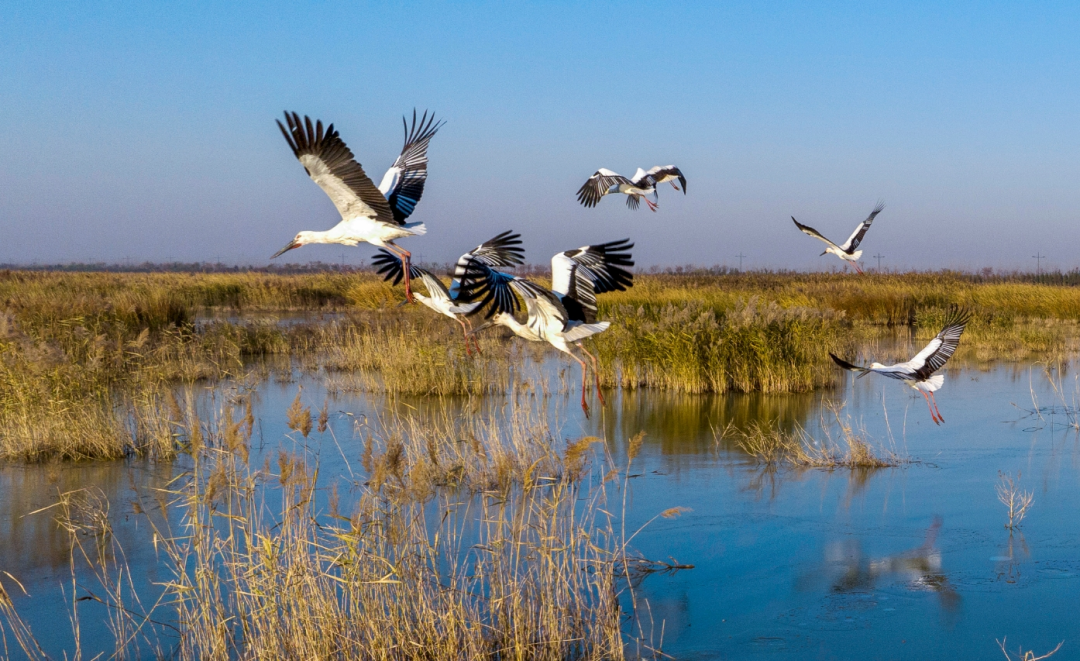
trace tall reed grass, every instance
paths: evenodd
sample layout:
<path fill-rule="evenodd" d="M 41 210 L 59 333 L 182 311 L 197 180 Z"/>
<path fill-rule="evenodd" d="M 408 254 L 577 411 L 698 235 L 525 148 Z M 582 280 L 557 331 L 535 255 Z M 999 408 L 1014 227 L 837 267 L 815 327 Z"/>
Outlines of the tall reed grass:
<path fill-rule="evenodd" d="M 115 642 L 112 650 L 71 649 L 73 659 L 105 652 L 117 658 L 160 656 L 183 659 L 282 658 L 619 660 L 631 649 L 652 650 L 620 607 L 620 598 L 652 565 L 627 550 L 629 539 L 611 513 L 618 508 L 608 489 L 625 490 L 633 459 L 616 469 L 596 449 L 600 439 L 586 437 L 557 450 L 547 426 L 522 409 L 505 426 L 473 419 L 449 419 L 425 428 L 411 418 L 389 419 L 367 443 L 355 482 L 343 494 L 334 480 L 319 477 L 319 465 L 312 455 L 282 451 L 259 467 L 251 458 L 249 411 L 227 404 L 213 422 L 199 421 L 189 406 L 178 423 L 192 454 L 192 467 L 167 489 L 140 496 L 137 512 L 158 512 L 145 518 L 172 574 L 159 598 L 140 597 L 109 527 L 108 506 L 92 488 L 62 495 L 57 518 L 70 533 L 77 565 L 89 568 L 79 581 L 84 598 L 105 605 Z M 0 625 L 29 658 L 43 658 L 35 634 L 0 592 Z M 683 510 L 675 508 L 659 515 L 677 517 Z"/>
<path fill-rule="evenodd" d="M 175 384 L 236 378 L 258 357 L 289 356 L 308 368 L 325 368 L 342 376 L 343 387 L 410 395 L 477 395 L 506 391 L 529 380 L 516 367 L 538 348 L 517 347 L 494 334 L 482 336 L 483 356 L 465 356 L 457 326 L 425 310 L 396 307 L 401 295 L 372 274 L 273 275 L 256 273 L 67 273 L 0 271 L 0 459 L 119 457 L 129 453 L 167 457 L 177 450 L 167 419 L 153 408 Z M 954 361 L 1027 360 L 1059 362 L 1076 350 L 1080 331 L 1080 287 L 1009 281 L 984 282 L 950 273 L 893 275 L 759 274 L 724 275 L 639 274 L 633 289 L 602 295 L 600 314 L 614 325 L 593 341 L 603 361 L 602 380 L 607 386 L 660 388 L 684 392 L 801 392 L 832 385 L 838 378 L 827 352 L 856 356 L 858 345 L 880 340 L 901 327 L 920 342 L 937 333 L 944 311 L 955 302 L 976 311 Z M 276 314 L 333 311 L 330 320 L 276 324 Z M 259 311 L 259 321 L 244 315 Z"/>
<path fill-rule="evenodd" d="M 833 417 L 832 421 L 826 420 L 823 415 L 820 421 L 820 433 L 812 434 L 797 423 L 790 429 L 785 429 L 771 422 L 754 421 L 744 429 L 731 426 L 717 434 L 717 443 L 724 437 L 733 438 L 740 449 L 757 460 L 769 465 L 787 464 L 806 467 L 866 469 L 883 468 L 901 465 L 906 460 L 894 452 L 883 448 L 875 448 L 867 438 L 865 430 L 855 426 L 850 417 L 842 415 L 842 406 L 828 407 Z"/>

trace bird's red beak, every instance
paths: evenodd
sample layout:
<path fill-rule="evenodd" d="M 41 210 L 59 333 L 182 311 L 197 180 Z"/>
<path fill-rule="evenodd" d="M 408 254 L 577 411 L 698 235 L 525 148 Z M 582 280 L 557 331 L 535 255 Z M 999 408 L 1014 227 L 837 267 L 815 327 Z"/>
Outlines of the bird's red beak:
<path fill-rule="evenodd" d="M 293 240 L 283 248 L 273 255 L 272 255 L 271 259 L 276 258 L 288 251 L 300 247 L 302 244 L 294 240 Z"/>

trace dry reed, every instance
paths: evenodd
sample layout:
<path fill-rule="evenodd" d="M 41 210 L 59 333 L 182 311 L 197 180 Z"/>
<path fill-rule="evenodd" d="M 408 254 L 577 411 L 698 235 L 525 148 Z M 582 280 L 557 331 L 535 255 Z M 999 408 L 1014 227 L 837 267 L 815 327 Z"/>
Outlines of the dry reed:
<path fill-rule="evenodd" d="M 494 334 L 482 335 L 483 356 L 467 357 L 456 325 L 425 310 L 396 308 L 401 295 L 372 274 L 139 274 L 6 271 L 0 277 L 0 459 L 113 458 L 129 454 L 169 457 L 178 450 L 166 420 L 154 410 L 175 384 L 236 378 L 259 357 L 289 356 L 308 368 L 325 367 L 342 375 L 339 387 L 406 395 L 475 395 L 507 392 L 522 379 L 518 366 L 535 351 Z M 734 275 L 638 275 L 634 289 L 601 296 L 601 316 L 614 324 L 593 342 L 603 361 L 602 379 L 608 386 L 661 388 L 683 392 L 801 392 L 836 384 L 839 374 L 827 357 L 828 350 L 853 355 L 856 345 L 903 326 L 914 331 L 914 340 L 923 341 L 936 333 L 947 306 L 957 302 L 976 312 L 954 361 L 998 359 L 1060 361 L 1077 349 L 1080 288 L 1015 281 L 985 281 L 949 273 L 866 276 L 761 273 Z M 336 318 L 296 324 L 276 323 L 278 314 L 334 311 Z"/>
<path fill-rule="evenodd" d="M 93 489 L 63 494 L 58 519 L 71 535 L 74 557 L 92 569 L 78 581 L 85 598 L 107 606 L 116 657 L 167 656 L 183 659 L 281 658 L 456 659 L 623 659 L 626 644 L 648 652 L 653 646 L 627 632 L 618 600 L 644 573 L 689 568 L 649 562 L 629 551 L 610 514 L 605 454 L 592 451 L 600 440 L 590 437 L 569 443 L 561 454 L 536 410 L 514 412 L 505 426 L 471 417 L 421 426 L 413 416 L 388 419 L 375 426 L 357 426 L 366 435 L 364 482 L 353 484 L 354 502 L 343 508 L 337 482 L 327 489 L 313 456 L 283 451 L 259 468 L 248 463 L 251 424 L 246 421 L 247 401 L 227 402 L 213 421 L 199 421 L 192 408 L 173 401 L 181 435 L 192 449 L 193 466 L 167 489 L 140 495 L 135 512 L 159 512 L 146 519 L 173 575 L 154 604 L 140 602 L 123 554 L 110 533 L 108 506 Z M 0 592 L 0 629 L 14 632 L 13 641 L 32 659 L 40 648 L 29 629 Z M 658 516 L 673 517 L 686 510 L 674 507 Z M 98 651 L 74 649 L 75 658 Z"/>
<path fill-rule="evenodd" d="M 827 406 L 834 419 L 829 423 L 823 416 L 820 422 L 821 436 L 814 436 L 796 422 L 791 430 L 781 429 L 777 424 L 754 421 L 745 430 L 730 426 L 717 436 L 732 438 L 740 449 L 757 460 L 770 465 L 786 464 L 820 468 L 882 468 L 902 465 L 905 460 L 894 452 L 883 448 L 876 449 L 868 440 L 864 429 L 855 427 L 849 416 L 842 416 L 842 406 Z"/>

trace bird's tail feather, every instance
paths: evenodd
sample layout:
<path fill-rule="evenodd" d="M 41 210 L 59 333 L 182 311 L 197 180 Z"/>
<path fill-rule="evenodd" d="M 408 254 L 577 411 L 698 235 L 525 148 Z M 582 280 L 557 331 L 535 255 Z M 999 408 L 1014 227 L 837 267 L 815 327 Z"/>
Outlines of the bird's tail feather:
<path fill-rule="evenodd" d="M 934 392 L 942 387 L 944 380 L 944 375 L 940 374 L 931 376 L 931 377 L 925 381 L 933 388 L 929 392 Z"/>
<path fill-rule="evenodd" d="M 860 259 L 861 256 L 863 251 L 862 250 L 858 250 L 852 253 L 852 260 L 856 260 Z"/>
<path fill-rule="evenodd" d="M 426 234 L 426 225 L 422 222 L 418 222 L 414 223 L 408 223 L 401 226 L 405 229 L 408 230 L 414 235 L 422 235 Z"/>

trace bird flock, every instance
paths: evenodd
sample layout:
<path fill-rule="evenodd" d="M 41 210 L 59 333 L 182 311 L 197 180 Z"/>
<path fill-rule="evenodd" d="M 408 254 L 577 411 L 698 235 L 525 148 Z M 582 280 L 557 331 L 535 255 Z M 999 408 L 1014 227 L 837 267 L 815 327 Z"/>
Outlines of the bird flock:
<path fill-rule="evenodd" d="M 584 340 L 608 329 L 611 323 L 597 319 L 597 295 L 633 287 L 633 243 L 626 239 L 584 246 L 558 253 L 551 258 L 552 284 L 550 289 L 503 271 L 525 263 L 519 234 L 506 230 L 460 256 L 454 266 L 449 287 L 436 275 L 411 263 L 412 254 L 395 242 L 427 233 L 424 223 L 407 222 L 422 197 L 427 178 L 429 142 L 444 124 L 426 111 L 418 118 L 414 109 L 411 123 L 403 116 L 405 142 L 401 152 L 376 187 L 334 127 L 294 112 L 285 112 L 285 123 L 277 122 L 283 136 L 311 179 L 327 194 L 342 218 L 339 223 L 327 231 L 301 231 L 272 258 L 310 244 L 373 245 L 380 249 L 372 261 L 378 273 L 396 285 L 404 281 L 406 303 L 418 302 L 460 324 L 467 354 L 481 351 L 475 335 L 488 327 L 501 326 L 528 342 L 545 342 L 574 359 L 582 367 L 581 406 L 587 417 L 590 411 L 586 396 L 590 367 L 601 406 L 606 405 L 600 388 L 598 359 L 584 345 Z M 955 351 L 971 313 L 953 309 L 942 331 L 910 361 L 887 366 L 875 362 L 863 368 L 829 353 L 835 364 L 862 377 L 872 372 L 903 382 L 924 395 L 935 424 L 944 422 L 933 395 L 943 384 L 943 375 L 935 374 Z M 577 191 L 577 200 L 587 208 L 595 207 L 606 195 L 623 194 L 629 209 L 638 210 L 642 199 L 653 213 L 659 208 L 658 187 L 665 183 L 686 194 L 688 181 L 677 166 L 669 165 L 637 170 L 630 178 L 601 167 Z M 821 255 L 832 253 L 863 274 L 858 262 L 863 252 L 858 249 L 871 225 L 885 205 L 880 202 L 844 243 L 836 244 L 815 229 L 792 218 L 797 228 L 829 246 Z M 413 292 L 412 280 L 420 280 L 427 294 Z M 484 322 L 474 327 L 472 319 L 482 313 Z"/>

